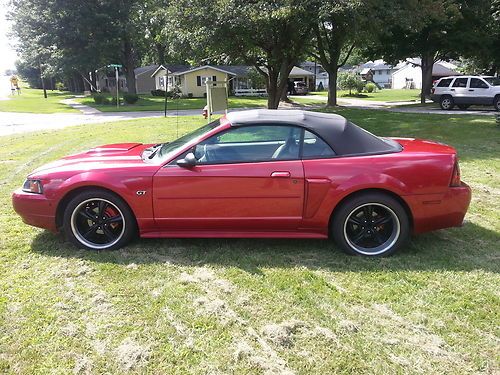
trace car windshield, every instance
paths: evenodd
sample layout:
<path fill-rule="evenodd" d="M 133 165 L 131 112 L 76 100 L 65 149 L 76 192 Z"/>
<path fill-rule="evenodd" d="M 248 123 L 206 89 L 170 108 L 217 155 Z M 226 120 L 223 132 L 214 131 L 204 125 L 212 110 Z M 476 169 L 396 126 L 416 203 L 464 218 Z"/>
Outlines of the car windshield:
<path fill-rule="evenodd" d="M 500 86 L 500 78 L 492 77 L 488 77 L 483 79 L 488 82 L 490 85 L 495 86 Z"/>
<path fill-rule="evenodd" d="M 163 143 L 158 153 L 158 157 L 162 159 L 166 157 L 169 154 L 175 151 L 184 145 L 201 136 L 207 132 L 211 130 L 220 125 L 220 120 L 216 120 L 208 124 L 197 129 L 192 132 L 185 135 L 172 142 L 168 143 Z"/>

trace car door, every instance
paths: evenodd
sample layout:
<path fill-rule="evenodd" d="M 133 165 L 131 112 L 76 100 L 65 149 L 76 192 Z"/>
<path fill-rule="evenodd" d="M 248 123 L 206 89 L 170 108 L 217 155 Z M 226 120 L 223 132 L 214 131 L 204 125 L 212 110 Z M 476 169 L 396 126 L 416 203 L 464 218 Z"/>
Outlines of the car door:
<path fill-rule="evenodd" d="M 458 104 L 471 104 L 470 101 L 468 89 L 467 87 L 469 78 L 461 77 L 455 79 L 450 90 L 452 93 L 453 98 L 455 103 Z"/>
<path fill-rule="evenodd" d="M 304 175 L 302 163 L 299 159 L 299 146 L 302 129 L 292 126 L 260 125 L 233 127 L 201 142 L 192 150 L 197 160 L 195 165 L 189 168 L 178 166 L 175 160 L 159 170 L 153 179 L 153 193 L 155 222 L 164 231 L 182 230 L 240 231 L 274 231 L 293 230 L 299 227 L 302 220 L 304 196 Z"/>
<path fill-rule="evenodd" d="M 493 101 L 493 96 L 492 91 L 490 87 L 483 79 L 471 77 L 469 83 L 469 87 L 468 91 L 471 98 L 471 104 L 483 104 L 490 105 Z"/>

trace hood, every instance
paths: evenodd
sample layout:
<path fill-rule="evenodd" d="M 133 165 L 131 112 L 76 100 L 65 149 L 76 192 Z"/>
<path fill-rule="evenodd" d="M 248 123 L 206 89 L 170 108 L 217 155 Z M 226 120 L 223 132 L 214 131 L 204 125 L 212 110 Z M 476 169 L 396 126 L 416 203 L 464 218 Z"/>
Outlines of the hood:
<path fill-rule="evenodd" d="M 128 167 L 135 167 L 146 164 L 142 160 L 141 155 L 144 150 L 153 145 L 137 143 L 119 143 L 117 144 L 110 144 L 96 147 L 84 152 L 64 157 L 58 160 L 42 166 L 33 171 L 31 175 L 55 171 L 59 172 L 68 171 L 77 171 L 99 169 L 108 169 Z"/>

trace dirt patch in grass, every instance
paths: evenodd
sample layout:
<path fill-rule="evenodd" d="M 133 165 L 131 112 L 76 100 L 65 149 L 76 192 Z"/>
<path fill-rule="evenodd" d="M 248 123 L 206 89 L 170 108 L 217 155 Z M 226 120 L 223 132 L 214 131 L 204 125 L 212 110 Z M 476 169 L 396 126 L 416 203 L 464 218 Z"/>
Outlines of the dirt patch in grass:
<path fill-rule="evenodd" d="M 146 346 L 141 345 L 132 339 L 127 337 L 116 349 L 115 351 L 117 358 L 119 364 L 122 369 L 127 371 L 141 367 L 148 361 L 149 357 L 150 349 Z"/>

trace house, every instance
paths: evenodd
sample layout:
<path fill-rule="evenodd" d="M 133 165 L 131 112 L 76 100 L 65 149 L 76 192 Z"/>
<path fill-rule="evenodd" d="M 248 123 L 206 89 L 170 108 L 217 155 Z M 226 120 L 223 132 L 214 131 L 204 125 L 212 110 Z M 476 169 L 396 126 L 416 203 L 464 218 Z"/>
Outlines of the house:
<path fill-rule="evenodd" d="M 190 97 L 202 97 L 206 96 L 206 81 L 228 81 L 232 78 L 236 77 L 237 74 L 231 71 L 225 67 L 206 65 L 198 67 L 193 67 L 177 65 L 169 65 L 165 66 L 161 65 L 151 75 L 155 81 L 155 88 L 157 89 L 170 91 L 176 87 L 180 89 L 182 95 Z"/>
<path fill-rule="evenodd" d="M 114 70 L 109 69 L 107 70 L 99 70 L 95 72 L 96 82 L 96 87 L 97 91 L 102 92 L 107 92 L 116 93 L 116 79 Z M 118 88 L 120 92 L 128 92 L 127 84 L 127 80 L 124 74 L 120 70 L 118 80 Z"/>
<path fill-rule="evenodd" d="M 373 82 L 373 79 L 374 73 L 371 68 L 365 68 L 361 70 L 360 74 L 361 78 L 367 82 Z"/>
<path fill-rule="evenodd" d="M 392 89 L 401 89 L 405 88 L 410 89 L 422 89 L 422 73 L 420 65 L 420 59 L 414 58 L 415 59 L 410 59 L 398 65 L 399 69 L 392 73 Z M 433 65 L 432 78 L 434 81 L 442 77 L 449 76 L 462 75 L 456 70 L 457 66 L 449 62 L 439 61 Z"/>
<path fill-rule="evenodd" d="M 206 81 L 228 82 L 228 90 L 230 94 L 238 94 L 239 90 L 247 91 L 250 89 L 256 89 L 260 92 L 266 89 L 262 87 L 253 87 L 249 77 L 251 66 L 207 65 L 196 67 L 192 67 L 181 65 L 160 65 L 151 75 L 155 82 L 155 89 L 171 91 L 175 87 L 179 88 L 183 96 L 194 97 L 202 97 L 206 96 Z M 298 67 L 293 67 L 288 78 L 294 81 L 302 81 L 312 86 L 314 74 Z"/>
<path fill-rule="evenodd" d="M 300 68 L 312 73 L 316 75 L 316 76 L 324 72 L 326 72 L 325 71 L 320 63 L 317 62 L 305 61 L 299 64 L 299 66 Z"/>
<path fill-rule="evenodd" d="M 360 66 L 361 71 L 367 68 L 371 69 L 373 73 L 373 77 L 372 81 L 377 84 L 381 88 L 390 88 L 392 83 L 392 73 L 398 69 L 393 66 L 388 64 L 382 60 L 379 59 L 374 61 L 370 61 Z"/>
<path fill-rule="evenodd" d="M 158 67 L 157 63 L 154 65 L 150 65 L 141 67 L 134 69 L 136 90 L 137 94 L 142 94 L 149 93 L 155 89 L 155 80 L 151 75 Z"/>
<path fill-rule="evenodd" d="M 151 78 L 151 73 L 157 69 L 158 65 L 148 65 L 150 66 L 145 66 L 134 69 L 136 90 L 138 94 L 150 93 L 151 91 L 155 89 L 155 83 L 153 78 Z M 96 71 L 96 83 L 98 91 L 109 92 L 115 93 L 116 89 L 116 81 L 114 69 L 104 69 Z M 119 75 L 119 90 L 122 92 L 128 92 L 127 81 L 126 77 L 120 68 Z"/>

